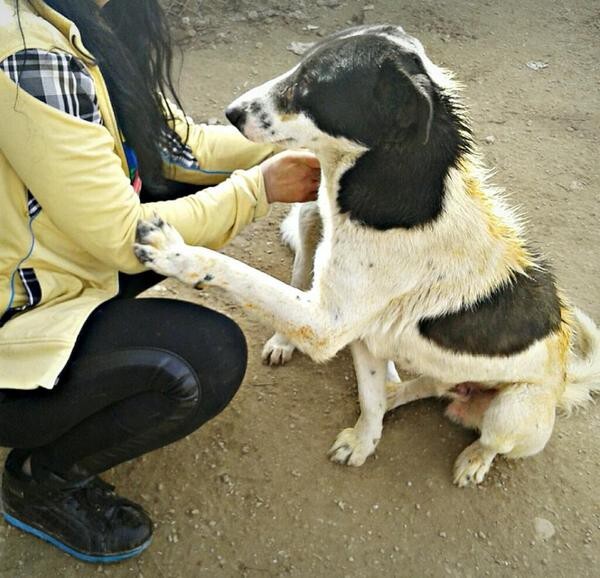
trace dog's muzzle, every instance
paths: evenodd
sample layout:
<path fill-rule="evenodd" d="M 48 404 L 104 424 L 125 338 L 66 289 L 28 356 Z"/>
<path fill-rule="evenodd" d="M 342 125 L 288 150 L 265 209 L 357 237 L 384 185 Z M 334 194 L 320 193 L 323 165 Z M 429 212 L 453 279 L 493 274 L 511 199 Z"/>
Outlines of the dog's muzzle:
<path fill-rule="evenodd" d="M 231 106 L 226 109 L 225 114 L 228 120 L 241 132 L 247 119 L 247 114 L 245 109 L 237 106 Z"/>

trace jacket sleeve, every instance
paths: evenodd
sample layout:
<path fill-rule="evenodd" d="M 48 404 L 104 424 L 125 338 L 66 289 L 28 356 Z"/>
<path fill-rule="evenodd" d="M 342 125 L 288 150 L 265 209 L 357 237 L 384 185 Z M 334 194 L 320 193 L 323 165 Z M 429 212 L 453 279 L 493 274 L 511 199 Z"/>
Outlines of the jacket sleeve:
<path fill-rule="evenodd" d="M 260 168 L 234 171 L 228 179 L 217 186 L 177 200 L 142 204 L 125 174 L 120 157 L 116 152 L 118 146 L 111 134 L 102 124 L 89 122 L 48 105 L 20 89 L 4 74 L 0 74 L 0 148 L 8 162 L 37 200 L 52 223 L 81 247 L 100 261 L 124 272 L 135 273 L 144 269 L 137 261 L 132 250 L 138 220 L 149 217 L 155 212 L 178 229 L 189 244 L 219 248 L 234 237 L 247 223 L 269 212 Z"/>
<path fill-rule="evenodd" d="M 245 138 L 238 130 L 231 126 L 196 124 L 179 109 L 172 101 L 164 99 L 165 113 L 173 132 L 166 140 L 166 145 L 163 150 L 164 166 L 164 174 L 169 179 L 180 182 L 202 185 L 215 184 L 221 182 L 237 169 L 247 169 L 256 165 L 274 152 L 274 145 L 255 144 Z"/>

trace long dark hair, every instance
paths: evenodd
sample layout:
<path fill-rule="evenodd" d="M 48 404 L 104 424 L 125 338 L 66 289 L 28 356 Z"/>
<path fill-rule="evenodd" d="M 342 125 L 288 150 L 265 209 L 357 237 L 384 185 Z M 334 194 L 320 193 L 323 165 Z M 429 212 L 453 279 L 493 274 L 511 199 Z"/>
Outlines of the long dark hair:
<path fill-rule="evenodd" d="M 172 97 L 178 106 L 182 108 L 173 81 L 173 51 L 169 30 L 163 10 L 157 0 L 110 0 L 101 10 L 94 0 L 45 0 L 46 4 L 70 20 L 78 27 L 84 44 L 96 59 L 106 83 L 110 98 L 121 130 L 128 145 L 135 151 L 144 185 L 154 191 L 161 191 L 165 186 L 160 148 L 171 112 L 163 110 L 160 94 Z"/>

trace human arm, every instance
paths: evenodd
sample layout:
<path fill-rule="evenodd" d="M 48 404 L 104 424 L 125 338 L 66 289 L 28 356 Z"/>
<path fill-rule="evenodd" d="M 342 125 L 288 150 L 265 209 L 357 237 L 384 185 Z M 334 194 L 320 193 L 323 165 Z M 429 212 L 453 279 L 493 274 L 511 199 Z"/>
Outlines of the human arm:
<path fill-rule="evenodd" d="M 174 181 L 204 186 L 220 183 L 236 170 L 253 168 L 275 152 L 275 146 L 268 144 L 255 144 L 248 140 L 233 126 L 209 125 L 195 122 L 170 100 L 164 99 L 163 109 L 172 133 L 167 136 L 163 149 L 164 171 L 165 177 Z"/>
<path fill-rule="evenodd" d="M 270 144 L 257 144 L 247 140 L 235 127 L 213 125 L 197 124 L 171 101 L 164 99 L 165 114 L 174 133 L 167 137 L 167 146 L 163 147 L 164 165 L 164 173 L 167 178 L 174 181 L 202 185 L 221 182 L 229 176 L 234 169 L 248 169 L 260 163 L 266 191 L 269 202 L 299 202 L 313 199 L 319 180 L 319 164 L 315 156 L 305 152 L 291 152 L 272 156 L 277 148 Z"/>
<path fill-rule="evenodd" d="M 261 169 L 257 167 L 248 171 L 235 171 L 228 180 L 210 189 L 173 201 L 141 204 L 123 169 L 123 161 L 117 153 L 121 145 L 96 117 L 86 120 L 32 96 L 25 81 L 18 87 L 9 75 L 0 73 L 0 116 L 2 123 L 0 134 L 0 148 L 4 157 L 39 203 L 52 224 L 97 259 L 120 270 L 132 273 L 143 270 L 131 252 L 137 220 L 157 213 L 176 225 L 190 244 L 220 247 L 233 237 L 248 223 L 266 213 L 268 206 Z M 83 76 L 69 77 L 70 86 L 75 86 L 79 98 L 93 104 L 96 98 L 90 74 L 84 72 Z"/>

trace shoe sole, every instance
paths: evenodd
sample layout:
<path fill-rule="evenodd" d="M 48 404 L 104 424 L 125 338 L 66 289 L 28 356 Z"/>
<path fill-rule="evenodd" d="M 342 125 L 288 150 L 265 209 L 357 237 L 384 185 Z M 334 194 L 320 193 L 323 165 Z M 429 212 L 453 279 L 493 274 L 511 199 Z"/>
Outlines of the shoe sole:
<path fill-rule="evenodd" d="M 7 523 L 52 545 L 81 561 L 92 563 L 108 564 L 123 561 L 137 556 L 147 549 L 153 539 L 151 537 L 141 545 L 133 549 L 118 554 L 106 555 L 93 555 L 80 552 L 68 546 L 52 536 L 40 530 L 21 521 L 4 512 L 3 516 Z"/>

